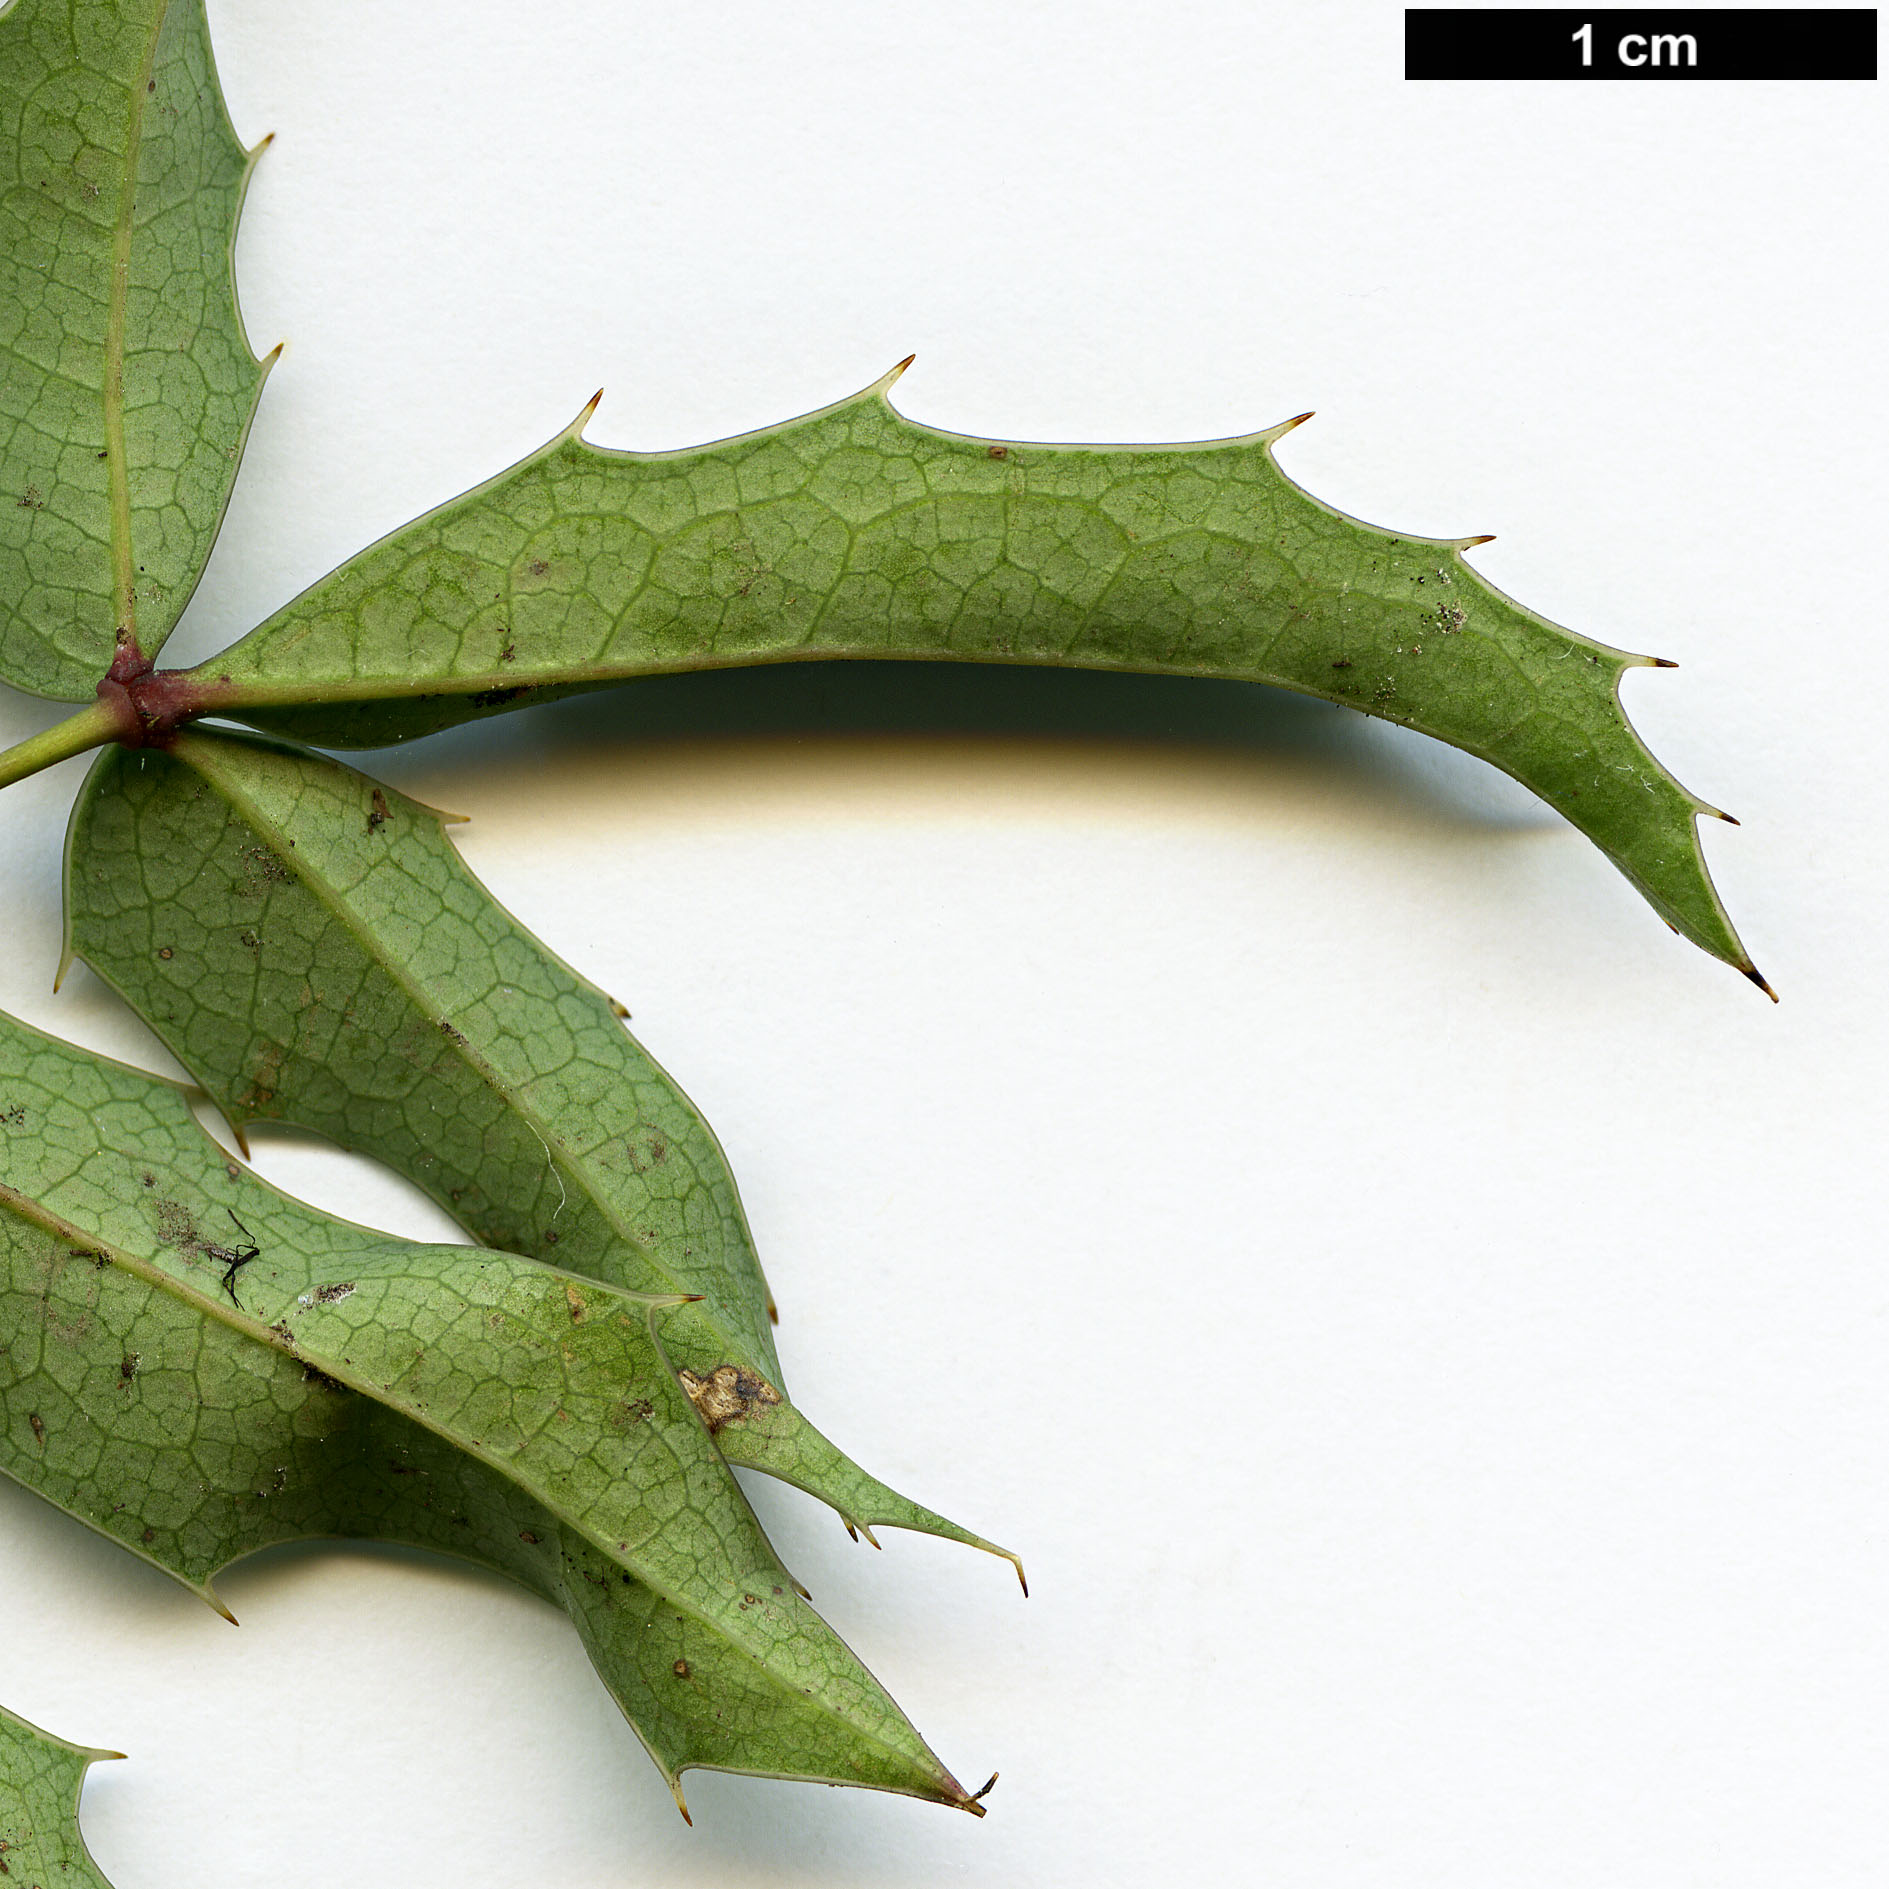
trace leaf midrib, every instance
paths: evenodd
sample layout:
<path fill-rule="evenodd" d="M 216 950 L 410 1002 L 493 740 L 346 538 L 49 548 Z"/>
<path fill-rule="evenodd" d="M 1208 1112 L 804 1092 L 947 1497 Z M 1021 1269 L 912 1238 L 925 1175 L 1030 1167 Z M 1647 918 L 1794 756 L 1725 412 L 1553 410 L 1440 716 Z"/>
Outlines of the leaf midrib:
<path fill-rule="evenodd" d="M 630 1243 L 630 1230 L 614 1209 L 585 1181 L 563 1137 L 535 1107 L 522 1100 L 499 1077 L 464 1032 L 449 1037 L 441 1032 L 452 1054 L 524 1121 L 545 1149 L 561 1187 L 583 1193 L 621 1242 Z M 272 846 L 283 866 L 294 873 L 299 884 L 341 922 L 369 959 L 386 973 L 423 1018 L 432 1015 L 434 1009 L 425 992 L 391 956 L 376 949 L 371 931 L 329 887 L 303 872 L 293 850 L 285 854 Z M 265 838 L 274 825 L 222 770 L 216 770 L 211 782 Z M 690 1283 L 680 1280 L 660 1261 L 660 1276 L 676 1294 L 692 1299 L 698 1298 Z M 212 774 L 192 760 L 190 750 L 198 744 L 187 737 L 172 749 L 201 775 Z M 719 1315 L 709 1313 L 718 1330 L 734 1344 Z M 591 1281 L 621 1291 L 632 1289 L 613 1286 L 609 1280 Z"/>
<path fill-rule="evenodd" d="M 158 42 L 169 11 L 169 0 L 158 0 L 137 74 L 132 81 L 128 104 L 123 177 L 114 232 L 108 301 L 102 398 L 110 507 L 110 530 L 115 640 L 119 649 L 137 649 L 135 577 L 128 466 L 124 432 L 124 383 L 126 311 L 144 114 Z"/>

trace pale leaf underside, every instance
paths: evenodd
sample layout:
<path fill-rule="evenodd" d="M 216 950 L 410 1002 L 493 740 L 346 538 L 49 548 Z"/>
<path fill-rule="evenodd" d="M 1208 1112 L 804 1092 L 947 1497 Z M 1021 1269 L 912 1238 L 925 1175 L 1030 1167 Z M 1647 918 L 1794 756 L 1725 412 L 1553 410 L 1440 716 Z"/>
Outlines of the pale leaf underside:
<path fill-rule="evenodd" d="M 909 422 L 888 403 L 890 377 L 854 398 L 785 425 L 686 452 L 643 454 L 593 448 L 575 425 L 527 460 L 365 550 L 184 680 L 202 708 L 329 747 L 380 745 L 514 706 L 654 674 L 769 662 L 880 658 L 1067 666 L 1276 683 L 1424 731 L 1509 771 L 1591 837 L 1678 931 L 1747 972 L 1751 968 L 1709 881 L 1695 826 L 1706 806 L 1652 759 L 1617 698 L 1622 672 L 1651 663 L 1549 623 L 1486 584 L 1461 555 L 1469 544 L 1384 533 L 1316 502 L 1278 470 L 1271 448 L 1285 427 L 1237 440 L 1176 447 L 1068 447 L 972 439 Z"/>
<path fill-rule="evenodd" d="M 78 1824 L 78 1804 L 85 1772 L 93 1762 L 121 1757 L 118 1753 L 75 1746 L 42 1731 L 0 1707 L 0 1869 L 12 1889 L 111 1889 L 87 1851 Z"/>
<path fill-rule="evenodd" d="M 812 1426 L 785 1395 L 753 1238 L 719 1143 L 692 1104 L 627 1031 L 618 1005 L 548 950 L 494 900 L 462 863 L 435 813 L 333 761 L 271 742 L 185 730 L 165 752 L 102 755 L 76 806 L 66 859 L 68 944 L 135 1006 L 234 1123 L 287 1121 L 384 1161 L 425 1189 L 477 1239 L 636 1291 L 702 1295 L 665 1319 L 664 1338 L 731 1461 L 781 1476 L 831 1503 L 850 1527 L 899 1526 L 991 1546 L 865 1474 Z"/>
<path fill-rule="evenodd" d="M 155 655 L 193 592 L 215 539 L 267 367 L 251 355 L 235 300 L 230 247 L 253 155 L 238 145 L 222 104 L 201 0 L 17 0 L 0 18 L 0 677 L 37 694 L 86 701 L 120 649 Z"/>
<path fill-rule="evenodd" d="M 863 1784 L 964 1806 L 970 1802 L 873 1679 L 808 1605 L 775 1554 L 655 1336 L 657 1302 L 507 1254 L 390 1240 L 289 1199 L 225 1156 L 196 1124 L 179 1089 L 0 1019 L 0 1468 L 204 1594 L 229 1560 L 274 1541 L 329 1534 L 400 1540 L 463 1555 L 516 1577 L 569 1612 L 607 1686 L 671 1782 L 692 1765 Z"/>

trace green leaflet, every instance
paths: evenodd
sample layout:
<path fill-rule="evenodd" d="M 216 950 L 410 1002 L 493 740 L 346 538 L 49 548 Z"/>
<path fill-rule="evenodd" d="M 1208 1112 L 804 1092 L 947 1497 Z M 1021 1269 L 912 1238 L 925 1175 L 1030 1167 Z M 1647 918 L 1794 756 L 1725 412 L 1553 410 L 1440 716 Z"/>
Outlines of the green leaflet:
<path fill-rule="evenodd" d="M 391 1240 L 294 1202 L 225 1157 L 196 1124 L 178 1088 L 0 1020 L 0 1468 L 204 1594 L 221 1565 L 270 1541 L 335 1534 L 404 1540 L 461 1554 L 519 1578 L 570 1612 L 605 1682 L 672 1784 L 691 1765 L 871 1785 L 965 1807 L 971 1803 L 878 1685 L 796 1591 L 660 1348 L 652 1324 L 656 1302 L 506 1254 Z"/>
<path fill-rule="evenodd" d="M 89 1855 L 78 1827 L 77 1812 L 84 1774 L 93 1762 L 120 1758 L 123 1754 L 74 1746 L 38 1729 L 0 1707 L 0 1866 L 12 1883 L 63 1889 L 111 1889 Z"/>
<path fill-rule="evenodd" d="M 894 374 L 863 393 L 803 419 L 692 451 L 641 455 L 587 446 L 578 423 L 509 471 L 394 533 L 319 582 L 224 653 L 178 679 L 177 704 L 332 747 L 380 745 L 522 703 L 656 673 L 763 662 L 869 657 L 1060 665 L 1255 680 L 1311 693 L 1440 737 L 1509 771 L 1589 835 L 1677 930 L 1744 971 L 1752 970 L 1707 876 L 1694 816 L 1712 810 L 1660 768 L 1628 723 L 1617 699 L 1620 674 L 1648 662 L 1554 626 L 1491 588 L 1462 558 L 1467 543 L 1392 536 L 1319 504 L 1280 473 L 1270 447 L 1293 423 L 1242 439 L 1179 447 L 1062 447 L 968 439 L 904 420 L 886 398 Z"/>
<path fill-rule="evenodd" d="M 150 657 L 162 646 L 197 584 L 218 529 L 267 367 L 251 355 L 235 300 L 230 249 L 252 158 L 235 140 L 217 84 L 202 0 L 17 0 L 0 18 L 0 677 L 39 694 L 87 702 L 120 647 Z"/>
<path fill-rule="evenodd" d="M 379 1158 L 417 1182 L 478 1239 L 637 1291 L 703 1295 L 665 1319 L 664 1340 L 731 1461 L 779 1476 L 830 1502 L 850 1527 L 904 1526 L 990 1549 L 990 1545 L 865 1475 L 784 1398 L 762 1276 L 732 1175 L 706 1122 L 622 1025 L 620 1009 L 504 912 L 464 866 L 436 814 L 336 763 L 300 750 L 193 730 L 176 735 L 169 752 L 110 752 L 97 763 L 75 810 L 67 850 L 67 942 L 137 1008 L 233 1122 L 287 1120 Z"/>

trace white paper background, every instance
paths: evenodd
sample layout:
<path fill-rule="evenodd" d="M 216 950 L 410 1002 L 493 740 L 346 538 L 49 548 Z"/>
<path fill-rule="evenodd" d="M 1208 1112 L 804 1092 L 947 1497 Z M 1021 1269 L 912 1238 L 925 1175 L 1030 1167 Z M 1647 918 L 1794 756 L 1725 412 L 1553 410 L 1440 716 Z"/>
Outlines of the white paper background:
<path fill-rule="evenodd" d="M 1880 1884 L 1885 1868 L 1888 1280 L 1881 1244 L 1883 110 L 1874 86 L 1407 86 L 1393 6 L 696 4 L 384 0 L 371 8 L 212 0 L 224 80 L 242 134 L 275 130 L 238 244 L 243 300 L 259 348 L 287 335 L 221 544 L 172 656 L 207 654 L 368 540 L 538 445 L 603 384 L 599 443 L 677 447 L 781 419 L 852 391 L 916 348 L 896 399 L 915 419 L 1023 439 L 1171 440 L 1244 432 L 1316 406 L 1282 462 L 1332 504 L 1417 533 L 1498 532 L 1477 567 L 1557 620 L 1683 665 L 1627 679 L 1628 706 L 1662 759 L 1746 822 L 1705 834 L 1715 874 L 1782 1006 L 1670 935 L 1587 842 L 1491 770 L 1418 737 L 1285 695 L 1006 675 L 860 690 L 827 672 L 563 705 L 443 737 L 366 765 L 463 813 L 467 859 L 550 944 L 621 997 L 728 1145 L 783 1306 L 782 1348 L 797 1400 L 875 1471 L 1025 1554 L 1029 1602 L 1000 1563 L 897 1534 L 876 1557 L 791 1491 L 755 1490 L 788 1560 L 961 1777 L 1004 1773 L 984 1823 L 899 1799 L 693 1774 L 689 1832 L 556 1613 L 491 1578 L 405 1554 L 326 1546 L 269 1553 L 222 1581 L 241 1631 L 22 1490 L 0 1486 L 5 1702 L 69 1736 L 133 1753 L 87 1787 L 86 1830 L 119 1889 L 325 1884 L 630 1886 L 1243 1883 L 1467 1889 Z M 55 1000 L 58 837 L 82 763 L 7 791 L 0 822 L 7 914 L 0 1002 L 41 1025 L 160 1068 L 163 1053 L 86 972 Z M 356 1216 L 435 1235 L 446 1223 L 400 1184 L 291 1137 L 265 1139 L 264 1171 Z M 0 733 L 24 736 L 56 711 L 9 696 Z"/>

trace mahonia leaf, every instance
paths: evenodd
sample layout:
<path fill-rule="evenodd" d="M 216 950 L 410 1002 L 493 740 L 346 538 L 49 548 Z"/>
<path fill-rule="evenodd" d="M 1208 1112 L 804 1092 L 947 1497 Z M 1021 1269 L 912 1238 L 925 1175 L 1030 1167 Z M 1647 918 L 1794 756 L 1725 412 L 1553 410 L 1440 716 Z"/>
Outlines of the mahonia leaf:
<path fill-rule="evenodd" d="M 655 1314 L 676 1299 L 633 1294 L 511 1254 L 399 1241 L 338 1220 L 278 1192 L 223 1153 L 195 1121 L 181 1088 L 0 1020 L 0 1468 L 216 1602 L 210 1581 L 229 1560 L 274 1541 L 329 1534 L 402 1540 L 458 1553 L 517 1577 L 570 1612 L 606 1684 L 670 1781 L 694 1766 L 876 1786 L 966 1808 L 973 1805 L 877 1683 L 811 1608 L 773 1550 L 657 1340 Z"/>
<path fill-rule="evenodd" d="M 287 1121 L 379 1158 L 424 1188 L 477 1239 L 636 1291 L 702 1295 L 664 1320 L 664 1345 L 729 1460 L 779 1476 L 829 1502 L 852 1530 L 904 1526 L 1007 1554 L 872 1479 L 833 1446 L 783 1395 L 766 1291 L 745 1215 L 720 1146 L 698 1111 L 625 1029 L 621 1007 L 555 956 L 496 902 L 464 865 L 436 813 L 328 759 L 268 742 L 184 730 L 164 750 L 101 756 L 75 807 L 67 854 L 67 943 L 137 1008 L 233 1123 Z"/>
<path fill-rule="evenodd" d="M 1553 625 L 1494 589 L 1462 557 L 1474 543 L 1395 536 L 1337 512 L 1304 493 L 1277 468 L 1271 448 L 1295 422 L 1240 439 L 1171 447 L 1072 447 L 978 440 L 911 423 L 889 405 L 894 373 L 859 395 L 800 420 L 688 452 L 634 453 L 587 445 L 578 422 L 520 464 L 366 549 L 197 670 L 152 679 L 137 706 L 148 728 L 209 711 L 328 747 L 378 746 L 499 710 L 657 673 L 791 660 L 898 658 L 1070 666 L 1268 682 L 1345 704 L 1451 742 L 1512 774 L 1589 835 L 1678 931 L 1755 977 L 1709 880 L 1695 825 L 1706 806 L 1657 764 L 1626 719 L 1617 690 L 1627 668 L 1655 664 Z"/>
<path fill-rule="evenodd" d="M 85 1773 L 93 1762 L 122 1758 L 123 1754 L 71 1745 L 0 1708 L 0 1873 L 24 1889 L 112 1889 L 87 1851 L 78 1824 L 78 1803 Z"/>
<path fill-rule="evenodd" d="M 110 664 L 121 677 L 138 672 L 163 644 L 196 586 L 217 533 L 268 364 L 251 355 L 235 298 L 230 251 L 253 157 L 235 139 L 217 83 L 202 0 L 16 0 L 0 17 L 0 677 L 38 694 L 87 701 Z"/>

